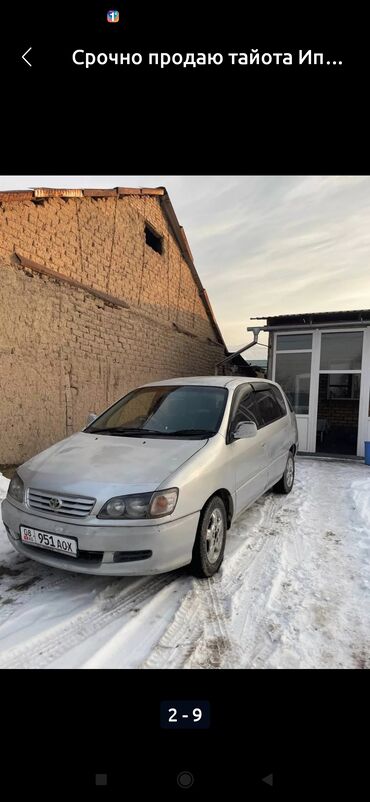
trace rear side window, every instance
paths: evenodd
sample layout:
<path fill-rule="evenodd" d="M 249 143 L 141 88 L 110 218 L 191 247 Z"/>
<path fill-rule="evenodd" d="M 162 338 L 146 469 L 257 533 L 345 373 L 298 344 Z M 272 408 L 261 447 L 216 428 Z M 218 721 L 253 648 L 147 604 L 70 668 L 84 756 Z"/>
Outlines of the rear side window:
<path fill-rule="evenodd" d="M 271 390 L 279 406 L 281 412 L 281 416 L 285 416 L 287 414 L 286 405 L 282 394 L 280 390 L 280 389 L 275 386 L 271 386 Z"/>
<path fill-rule="evenodd" d="M 238 402 L 233 415 L 233 424 L 234 426 L 241 422 L 250 421 L 255 422 L 258 428 L 261 424 L 261 422 L 258 418 L 258 410 L 255 401 L 255 393 L 250 386 L 243 394 Z"/>
<path fill-rule="evenodd" d="M 258 417 L 261 418 L 261 425 L 265 426 L 281 418 L 283 415 L 281 408 L 271 388 L 267 388 L 262 390 L 258 390 L 255 395 L 257 407 L 258 407 Z"/>

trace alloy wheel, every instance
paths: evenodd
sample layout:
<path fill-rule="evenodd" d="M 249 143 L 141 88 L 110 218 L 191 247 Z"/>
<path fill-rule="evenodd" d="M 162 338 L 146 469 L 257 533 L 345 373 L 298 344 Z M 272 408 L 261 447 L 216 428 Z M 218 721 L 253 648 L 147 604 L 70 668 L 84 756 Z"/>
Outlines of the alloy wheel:
<path fill-rule="evenodd" d="M 214 564 L 218 559 L 222 549 L 224 534 L 224 526 L 222 512 L 216 507 L 212 512 L 209 519 L 206 538 L 207 552 L 207 556 L 209 563 Z"/>

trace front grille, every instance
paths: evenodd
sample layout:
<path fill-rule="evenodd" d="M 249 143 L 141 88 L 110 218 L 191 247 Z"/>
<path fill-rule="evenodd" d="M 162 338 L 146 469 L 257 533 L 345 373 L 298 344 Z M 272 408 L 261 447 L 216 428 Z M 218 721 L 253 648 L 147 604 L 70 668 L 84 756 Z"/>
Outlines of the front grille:
<path fill-rule="evenodd" d="M 91 512 L 96 500 L 91 498 L 62 495 L 58 493 L 52 493 L 49 491 L 41 491 L 33 489 L 28 489 L 28 506 L 33 509 L 59 515 L 82 518 L 88 516 Z M 50 502 L 51 499 L 57 499 L 60 503 L 60 507 L 54 507 Z"/>
<path fill-rule="evenodd" d="M 114 552 L 113 562 L 117 562 L 127 562 L 143 560 L 148 559 L 152 556 L 152 550 L 142 550 L 140 551 L 136 551 Z"/>

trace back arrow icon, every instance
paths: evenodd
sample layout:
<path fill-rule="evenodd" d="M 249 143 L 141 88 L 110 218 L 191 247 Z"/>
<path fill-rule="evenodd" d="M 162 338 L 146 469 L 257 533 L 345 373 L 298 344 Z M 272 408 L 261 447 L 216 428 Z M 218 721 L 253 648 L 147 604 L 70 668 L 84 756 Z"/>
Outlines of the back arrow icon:
<path fill-rule="evenodd" d="M 28 61 L 26 57 L 29 52 L 31 51 L 32 47 L 33 46 L 29 47 L 27 51 L 22 55 L 22 59 L 31 67 L 32 66 L 30 62 Z"/>

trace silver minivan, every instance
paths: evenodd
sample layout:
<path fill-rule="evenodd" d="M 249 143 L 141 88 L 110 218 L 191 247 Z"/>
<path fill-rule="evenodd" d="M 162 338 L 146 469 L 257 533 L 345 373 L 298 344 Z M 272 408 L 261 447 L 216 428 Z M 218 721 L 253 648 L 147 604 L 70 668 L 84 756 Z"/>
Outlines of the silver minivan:
<path fill-rule="evenodd" d="M 282 493 L 290 493 L 294 480 L 294 460 L 298 443 L 296 419 L 290 403 L 280 387 L 272 381 L 242 377 L 213 376 L 180 378 L 148 384 L 130 392 L 97 417 L 92 414 L 85 429 L 48 448 L 19 467 L 10 483 L 7 496 L 2 505 L 2 516 L 10 542 L 20 554 L 51 566 L 88 574 L 109 575 L 141 575 L 165 572 L 190 564 L 195 575 L 210 577 L 219 569 L 223 559 L 227 531 L 233 521 L 270 488 Z"/>

